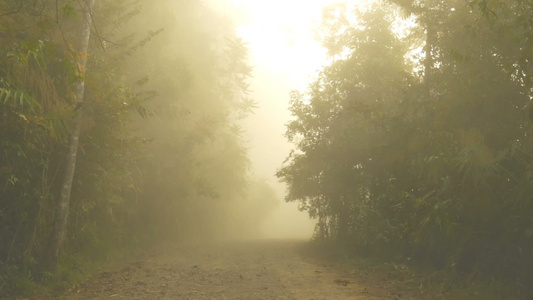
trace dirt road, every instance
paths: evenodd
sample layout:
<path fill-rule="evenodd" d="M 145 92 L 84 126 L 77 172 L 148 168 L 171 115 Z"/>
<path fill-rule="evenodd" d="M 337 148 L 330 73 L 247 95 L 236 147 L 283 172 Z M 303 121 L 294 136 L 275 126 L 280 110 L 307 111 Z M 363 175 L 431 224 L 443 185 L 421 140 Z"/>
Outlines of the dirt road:
<path fill-rule="evenodd" d="M 300 248 L 304 241 L 275 241 L 220 242 L 216 243 L 182 246 L 165 246 L 141 257 L 137 260 L 99 274 L 61 299 L 309 299 L 400 299 L 401 297 L 387 290 L 363 285 L 357 282 L 355 271 L 341 271 L 328 263 L 301 254 Z"/>

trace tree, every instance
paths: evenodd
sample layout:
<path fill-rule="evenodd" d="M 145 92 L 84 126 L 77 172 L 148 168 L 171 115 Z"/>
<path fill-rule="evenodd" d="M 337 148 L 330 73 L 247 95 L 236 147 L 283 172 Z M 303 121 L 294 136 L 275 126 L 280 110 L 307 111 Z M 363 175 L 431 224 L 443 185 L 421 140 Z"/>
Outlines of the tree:
<path fill-rule="evenodd" d="M 318 80 L 310 86 L 308 98 L 298 93 L 292 93 L 291 110 L 296 119 L 288 124 L 287 137 L 298 144 L 298 151 L 292 154 L 288 165 L 278 171 L 278 176 L 289 184 L 288 201 L 302 200 L 301 207 L 310 210 L 312 217 L 325 218 L 324 214 L 330 214 L 328 226 L 340 240 L 349 241 L 349 229 L 353 214 L 357 213 L 358 208 L 365 200 L 367 191 L 364 187 L 374 169 L 376 155 L 390 147 L 386 139 L 389 135 L 391 120 L 394 120 L 398 106 L 395 97 L 403 93 L 404 85 L 411 81 L 403 56 L 405 52 L 405 45 L 396 39 L 390 30 L 392 21 L 387 15 L 386 10 L 377 9 L 365 14 L 360 13 L 359 23 L 345 31 L 345 37 L 339 40 L 349 41 L 341 47 L 349 54 L 336 60 L 322 72 Z M 321 207 L 312 207 L 320 203 Z"/>
<path fill-rule="evenodd" d="M 52 265 L 56 262 L 67 231 L 67 223 L 72 185 L 76 163 L 76 159 L 80 135 L 81 123 L 81 112 L 79 112 L 74 120 L 74 124 L 71 133 L 69 148 L 66 160 L 66 166 L 57 212 L 56 219 L 53 231 L 51 244 L 47 255 Z M 84 101 L 85 81 L 86 66 L 89 55 L 88 51 L 92 20 L 92 9 L 96 0 L 88 0 L 83 15 L 84 19 L 82 26 L 79 51 L 77 53 L 77 60 L 78 76 L 74 90 L 76 102 L 76 110 L 80 109 L 83 105 Z"/>
<path fill-rule="evenodd" d="M 0 240 L 0 274 L 2 296 L 17 297 L 22 281 L 68 282 L 66 272 L 78 272 L 78 266 L 63 263 L 69 259 L 55 261 L 58 257 L 95 260 L 106 257 L 108 251 L 122 247 L 138 246 L 143 242 L 158 242 L 160 238 L 204 238 L 236 235 L 236 229 L 247 228 L 247 234 L 254 234 L 258 224 L 251 224 L 267 215 L 273 195 L 264 187 L 258 187 L 266 196 L 254 196 L 255 184 L 249 173 L 248 160 L 239 122 L 255 105 L 249 97 L 247 82 L 252 70 L 247 64 L 246 45 L 234 34 L 232 26 L 198 1 L 163 1 L 153 5 L 151 1 L 103 0 L 92 6 L 93 1 L 43 1 L 33 2 L 5 1 L 0 4 L 0 182 Z M 79 40 L 79 27 L 91 30 L 92 50 L 74 49 L 70 42 Z M 91 14 L 84 10 L 90 3 Z M 63 158 L 68 155 L 69 162 L 65 163 Z M 77 13 L 79 4 L 83 13 Z"/>
<path fill-rule="evenodd" d="M 277 175 L 289 185 L 288 201 L 298 201 L 311 216 L 320 218 L 318 233 L 352 249 L 391 258 L 400 255 L 406 258 L 473 277 L 482 273 L 504 280 L 529 281 L 533 276 L 525 266 L 533 262 L 530 252 L 531 226 L 526 215 L 531 214 L 531 198 L 523 194 L 531 189 L 529 127 L 530 63 L 523 38 L 528 35 L 516 24 L 528 27 L 529 6 L 520 1 L 498 6 L 487 0 L 468 5 L 460 1 L 393 1 L 401 7 L 371 7 L 365 18 L 358 14 L 355 23 L 328 20 L 329 28 L 324 39 L 334 57 L 305 94 L 292 94 L 291 110 L 295 118 L 287 125 L 287 137 L 298 145 Z M 399 22 L 399 8 L 419 22 L 402 33 L 395 32 L 390 25 Z"/>
<path fill-rule="evenodd" d="M 142 183 L 138 191 L 139 199 L 134 206 L 140 220 L 133 226 L 139 226 L 138 232 L 150 237 L 209 238 L 235 234 L 233 229 L 242 228 L 236 220 L 246 221 L 247 217 L 235 213 L 239 204 L 248 205 L 247 190 L 253 180 L 249 176 L 249 163 L 239 123 L 255 106 L 249 96 L 247 82 L 252 70 L 247 63 L 247 49 L 245 43 L 235 35 L 231 24 L 198 1 L 164 1 L 155 6 L 146 6 L 136 24 L 125 28 L 124 36 L 133 31 L 149 30 L 155 32 L 162 28 L 158 35 L 128 58 L 135 61 L 131 66 L 128 79 L 135 87 L 134 92 L 138 95 L 146 95 L 152 97 L 147 102 L 154 115 L 147 119 L 137 118 L 128 124 L 138 129 L 138 133 L 145 141 L 144 150 L 146 154 L 141 165 Z M 146 20 L 158 20 L 151 22 L 146 29 Z M 214 28 L 208 24 L 218 24 Z M 177 42 L 168 43 L 169 39 Z"/>

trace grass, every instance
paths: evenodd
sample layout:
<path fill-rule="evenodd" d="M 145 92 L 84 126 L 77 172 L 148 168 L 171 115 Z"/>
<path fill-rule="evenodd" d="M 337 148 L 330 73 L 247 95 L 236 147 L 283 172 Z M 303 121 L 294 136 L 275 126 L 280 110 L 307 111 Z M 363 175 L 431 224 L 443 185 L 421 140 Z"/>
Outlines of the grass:
<path fill-rule="evenodd" d="M 125 261 L 137 254 L 139 250 L 143 248 L 142 245 L 133 243 L 120 245 L 109 243 L 96 243 L 82 251 L 72 252 L 67 251 L 61 255 L 54 271 L 40 274 L 35 274 L 29 270 L 36 268 L 21 266 L 11 266 L 0 275 L 0 299 L 12 299 L 34 297 L 41 299 L 52 298 L 60 296 L 65 293 L 79 288 L 80 284 L 96 273 Z"/>

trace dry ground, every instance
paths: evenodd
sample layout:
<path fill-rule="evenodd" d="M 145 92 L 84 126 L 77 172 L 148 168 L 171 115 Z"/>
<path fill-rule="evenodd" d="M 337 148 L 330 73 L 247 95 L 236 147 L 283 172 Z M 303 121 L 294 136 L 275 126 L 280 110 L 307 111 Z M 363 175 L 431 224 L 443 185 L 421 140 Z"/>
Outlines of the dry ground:
<path fill-rule="evenodd" d="M 59 299 L 308 299 L 366 299 L 370 300 L 385 299 L 422 299 L 426 297 L 408 295 L 398 290 L 398 284 L 390 284 L 394 279 L 387 278 L 373 279 L 353 268 L 341 267 L 322 259 L 302 254 L 303 241 L 272 240 L 264 241 L 222 242 L 191 245 L 166 245 L 140 256 L 135 260 L 97 274 L 80 286 L 75 288 Z"/>

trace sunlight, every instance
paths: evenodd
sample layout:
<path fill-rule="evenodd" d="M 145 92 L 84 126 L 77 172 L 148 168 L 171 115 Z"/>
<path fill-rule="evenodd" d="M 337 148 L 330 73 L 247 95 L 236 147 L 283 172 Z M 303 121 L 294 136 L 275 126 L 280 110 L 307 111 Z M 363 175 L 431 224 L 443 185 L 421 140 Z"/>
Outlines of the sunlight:
<path fill-rule="evenodd" d="M 236 32 L 248 46 L 250 63 L 254 68 L 251 84 L 252 96 L 259 106 L 253 115 L 245 121 L 249 140 L 249 154 L 254 167 L 254 172 L 257 176 L 267 178 L 283 199 L 286 186 L 280 182 L 273 176 L 293 147 L 283 136 L 285 125 L 291 117 L 289 110 L 289 92 L 294 89 L 302 91 L 316 78 L 318 70 L 329 62 L 327 52 L 316 38 L 321 22 L 323 8 L 329 5 L 341 2 L 361 3 L 369 0 L 350 1 L 328 0 L 273 0 L 269 1 L 249 0 L 205 0 L 208 5 L 231 20 L 236 28 Z M 265 236 L 274 237 L 310 237 L 313 231 L 314 221 L 308 219 L 307 214 L 300 212 L 293 204 L 285 203 L 272 216 L 264 230 Z"/>
<path fill-rule="evenodd" d="M 234 0 L 233 5 L 241 10 L 245 16 L 237 27 L 237 32 L 249 45 L 254 65 L 267 67 L 278 76 L 282 77 L 286 81 L 293 83 L 295 88 L 301 89 L 305 87 L 310 75 L 327 61 L 326 52 L 314 38 L 314 32 L 319 24 L 323 6 L 335 2 L 331 0 L 325 1 L 283 1 L 279 0 L 271 1 L 254 1 Z"/>
<path fill-rule="evenodd" d="M 323 8 L 334 3 L 345 2 L 358 3 L 367 1 L 313 0 L 274 0 L 270 1 L 248 0 L 208 0 L 209 5 L 226 14 L 235 24 L 237 28 L 237 33 L 248 44 L 252 63 L 257 68 L 266 68 L 285 82 L 290 82 L 294 89 L 304 89 L 317 70 L 327 62 L 327 52 L 315 38 L 315 33 L 320 25 Z"/>

